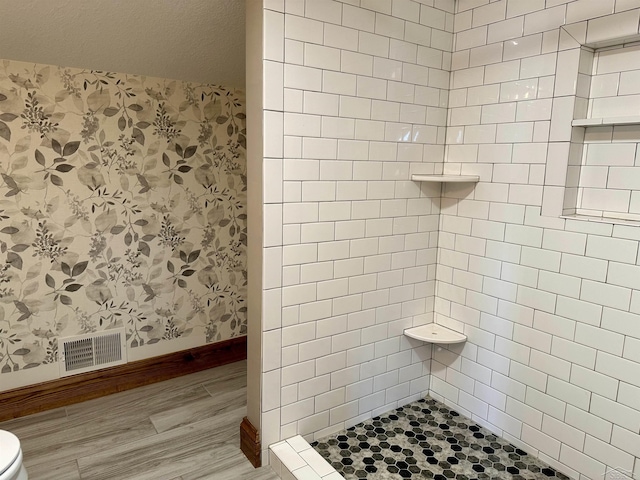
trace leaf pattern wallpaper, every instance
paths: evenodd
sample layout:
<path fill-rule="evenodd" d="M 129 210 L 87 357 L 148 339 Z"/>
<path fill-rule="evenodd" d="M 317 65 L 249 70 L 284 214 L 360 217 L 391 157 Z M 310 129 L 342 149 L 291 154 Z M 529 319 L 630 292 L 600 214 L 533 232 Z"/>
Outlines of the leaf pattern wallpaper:
<path fill-rule="evenodd" d="M 155 78 L 0 60 L 0 373 L 12 375 L 58 361 L 57 339 L 119 327 L 125 328 L 128 348 L 141 349 L 156 343 L 191 337 L 195 346 L 246 335 L 246 143 L 244 95 L 243 91 Z"/>

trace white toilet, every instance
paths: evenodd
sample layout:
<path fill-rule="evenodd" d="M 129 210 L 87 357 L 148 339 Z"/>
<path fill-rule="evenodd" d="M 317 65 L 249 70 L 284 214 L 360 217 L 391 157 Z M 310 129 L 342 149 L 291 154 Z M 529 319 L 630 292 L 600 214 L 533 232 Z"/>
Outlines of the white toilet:
<path fill-rule="evenodd" d="M 16 436 L 9 432 L 0 430 L 0 480 L 28 480 L 28 475 L 22 463 L 23 458 L 19 440 Z"/>

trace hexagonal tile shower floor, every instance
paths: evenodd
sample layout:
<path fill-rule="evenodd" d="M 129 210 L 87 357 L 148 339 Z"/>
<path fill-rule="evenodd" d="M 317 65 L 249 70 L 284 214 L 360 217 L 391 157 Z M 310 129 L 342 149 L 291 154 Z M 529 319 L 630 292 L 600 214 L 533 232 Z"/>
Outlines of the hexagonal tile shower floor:
<path fill-rule="evenodd" d="M 569 478 L 485 429 L 441 403 L 428 397 L 357 425 L 347 430 L 313 443 L 313 447 L 347 480 L 364 478 L 374 480 L 407 478 L 411 479 L 458 480 L 486 479 L 521 480 L 538 479 L 565 480 Z"/>

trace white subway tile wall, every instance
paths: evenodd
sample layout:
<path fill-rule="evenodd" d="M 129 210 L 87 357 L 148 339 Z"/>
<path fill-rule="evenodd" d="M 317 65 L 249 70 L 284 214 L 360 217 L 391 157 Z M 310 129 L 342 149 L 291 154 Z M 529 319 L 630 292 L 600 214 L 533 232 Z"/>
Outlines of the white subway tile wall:
<path fill-rule="evenodd" d="M 475 188 L 464 192 L 443 190 L 436 282 L 435 319 L 452 317 L 463 326 L 469 340 L 461 353 L 463 362 L 436 352 L 433 357 L 430 393 L 575 478 L 600 478 L 610 469 L 640 474 L 640 459 L 634 446 L 640 443 L 640 357 L 634 347 L 639 346 L 640 313 L 632 299 L 640 285 L 637 226 L 615 225 L 565 219 L 542 214 L 554 194 L 548 186 L 575 186 L 574 212 L 585 216 L 640 220 L 640 165 L 637 152 L 640 141 L 640 126 L 588 127 L 583 137 L 571 131 L 571 120 L 582 117 L 624 117 L 640 115 L 640 47 L 636 44 L 584 53 L 578 41 L 562 37 L 558 28 L 566 23 L 583 22 L 583 26 L 567 26 L 583 43 L 617 37 L 627 21 L 631 33 L 637 34 L 640 3 L 609 0 L 459 0 L 456 4 L 454 48 L 444 171 L 458 172 L 470 165 L 484 176 Z"/>
<path fill-rule="evenodd" d="M 623 126 L 571 129 L 573 118 L 640 115 L 640 47 L 636 44 L 600 51 L 592 58 L 579 45 L 638 33 L 640 0 L 286 0 L 282 8 L 268 9 L 264 58 L 274 75 L 265 91 L 265 204 L 265 305 L 265 356 L 280 356 L 263 364 L 263 428 L 266 439 L 279 440 L 300 434 L 311 441 L 429 393 L 576 479 L 602 478 L 610 467 L 640 475 L 640 282 L 639 227 L 561 218 L 565 184 L 574 213 L 634 220 L 640 213 L 640 128 Z M 466 344 L 434 349 L 401 335 L 405 327 L 430 321 L 434 320 L 466 332 Z M 411 173 L 479 174 L 478 185 L 430 186 L 410 182 Z"/>
<path fill-rule="evenodd" d="M 263 312 L 263 430 L 274 429 L 269 438 L 285 439 L 298 433 L 312 440 L 423 396 L 429 391 L 431 348 L 402 334 L 405 328 L 433 321 L 440 198 L 440 188 L 410 182 L 411 173 L 442 173 L 453 35 L 454 0 L 416 2 L 411 0 L 315 1 L 270 2 L 265 11 L 265 107 L 265 170 L 264 245 L 271 253 L 265 256 L 264 295 L 271 307 Z M 281 161 L 280 174 L 271 171 Z"/>

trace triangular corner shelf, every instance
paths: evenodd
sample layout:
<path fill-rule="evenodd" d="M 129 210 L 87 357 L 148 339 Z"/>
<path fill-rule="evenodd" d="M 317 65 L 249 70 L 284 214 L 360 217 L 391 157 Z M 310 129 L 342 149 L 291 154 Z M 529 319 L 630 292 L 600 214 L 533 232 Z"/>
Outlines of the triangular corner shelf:
<path fill-rule="evenodd" d="M 480 177 L 475 175 L 465 175 L 443 174 L 414 174 L 410 177 L 412 181 L 421 182 L 451 183 L 476 183 L 480 181 Z"/>
<path fill-rule="evenodd" d="M 466 335 L 435 323 L 428 324 L 410 328 L 404 330 L 404 334 L 409 337 L 429 343 L 438 344 L 453 344 L 465 342 L 467 339 Z"/>

